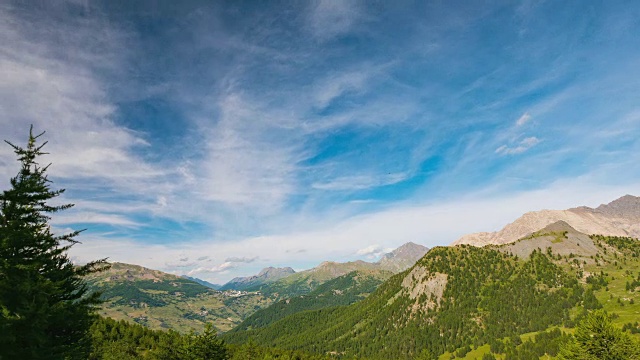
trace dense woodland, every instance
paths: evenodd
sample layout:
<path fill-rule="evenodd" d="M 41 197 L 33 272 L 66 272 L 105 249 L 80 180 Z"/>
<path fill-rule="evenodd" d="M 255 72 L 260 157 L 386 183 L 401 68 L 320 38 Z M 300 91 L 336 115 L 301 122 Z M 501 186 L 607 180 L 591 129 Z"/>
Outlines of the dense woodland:
<path fill-rule="evenodd" d="M 260 310 L 249 317 L 238 326 L 234 331 L 239 331 L 266 326 L 279 320 L 296 313 L 304 311 L 316 310 L 338 306 L 344 306 L 352 304 L 363 299 L 371 293 L 375 291 L 377 287 L 392 275 L 389 271 L 370 270 L 368 271 L 355 271 L 324 283 L 307 295 L 298 296 L 279 301 L 265 309 Z"/>
<path fill-rule="evenodd" d="M 229 346 L 219 339 L 211 326 L 206 327 L 201 334 L 192 333 L 184 334 L 172 331 L 151 330 L 141 325 L 133 324 L 123 321 L 117 321 L 107 318 L 99 318 L 93 325 L 90 332 L 92 345 L 90 359 L 95 360 L 161 359 L 192 360 L 209 359 L 213 360 L 222 359 L 240 360 L 261 359 L 295 359 L 304 360 L 327 359 L 325 356 L 308 354 L 301 351 L 283 350 L 260 347 L 251 342 L 237 346 Z"/>

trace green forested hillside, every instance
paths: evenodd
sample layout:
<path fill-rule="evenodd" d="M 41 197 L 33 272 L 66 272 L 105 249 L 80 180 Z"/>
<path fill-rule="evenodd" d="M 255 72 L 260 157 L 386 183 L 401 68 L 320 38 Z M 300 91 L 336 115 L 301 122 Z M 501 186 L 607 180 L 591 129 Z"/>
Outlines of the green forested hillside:
<path fill-rule="evenodd" d="M 264 309 L 258 311 L 249 317 L 233 330 L 236 332 L 254 328 L 264 327 L 287 316 L 303 311 L 314 310 L 341 305 L 349 305 L 363 299 L 375 290 L 380 284 L 393 275 L 391 272 L 382 270 L 372 270 L 355 271 L 332 280 L 330 280 L 319 286 L 309 294 L 295 297 L 280 301 Z"/>
<path fill-rule="evenodd" d="M 307 294 L 311 292 L 321 285 L 331 280 L 354 271 L 371 271 L 380 270 L 376 264 L 362 261 L 357 261 L 341 263 L 327 261 L 312 269 L 298 272 L 286 277 L 270 283 L 248 288 L 247 291 L 258 291 L 267 296 L 280 300 Z"/>
<path fill-rule="evenodd" d="M 330 261 L 326 261 L 314 268 L 296 273 L 290 275 L 272 282 L 242 288 L 248 291 L 259 291 L 264 294 L 277 300 L 286 299 L 310 293 L 326 282 L 354 271 L 373 272 L 377 272 L 386 271 L 392 273 L 397 273 L 405 270 L 410 267 L 428 251 L 427 247 L 409 242 L 386 254 L 377 262 L 372 263 L 360 260 L 341 263 Z"/>
<path fill-rule="evenodd" d="M 309 354 L 301 351 L 285 350 L 261 347 L 251 343 L 229 346 L 219 339 L 211 327 L 207 327 L 198 333 L 192 332 L 184 335 L 174 331 L 152 330 L 140 325 L 129 323 L 123 320 L 118 321 L 108 318 L 98 318 L 91 328 L 90 334 L 91 340 L 91 352 L 88 358 L 92 360 L 126 360 L 141 359 L 164 360 L 250 360 L 265 359 L 315 360 L 328 359 L 327 356 Z"/>
<path fill-rule="evenodd" d="M 579 257 L 572 254 L 560 255 L 549 250 L 533 249 L 526 258 L 511 254 L 505 249 L 476 248 L 467 246 L 434 248 L 411 269 L 393 277 L 365 300 L 349 306 L 341 306 L 294 314 L 263 328 L 229 333 L 225 338 L 231 342 L 244 342 L 251 339 L 259 344 L 322 353 L 331 353 L 375 359 L 390 359 L 431 358 L 448 352 L 448 357 L 465 357 L 474 349 L 475 356 L 489 355 L 490 347 L 501 357 L 507 352 L 512 359 L 527 352 L 531 357 L 536 343 L 535 334 L 555 327 L 572 328 L 589 311 L 603 306 L 617 317 L 613 322 L 620 327 L 626 323 L 628 328 L 635 326 L 629 319 L 639 318 L 635 297 L 633 286 L 638 264 L 637 240 L 605 237 L 592 237 L 599 251 L 591 257 Z M 539 336 L 537 353 L 542 343 L 550 343 L 548 353 L 552 354 L 566 336 L 556 330 Z M 531 338 L 522 340 L 520 334 L 533 334 Z"/>

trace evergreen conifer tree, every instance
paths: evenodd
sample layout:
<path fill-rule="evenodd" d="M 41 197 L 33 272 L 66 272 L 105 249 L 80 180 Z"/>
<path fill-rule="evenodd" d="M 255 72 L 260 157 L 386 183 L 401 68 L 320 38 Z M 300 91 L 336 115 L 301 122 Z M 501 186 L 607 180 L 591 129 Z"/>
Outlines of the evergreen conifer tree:
<path fill-rule="evenodd" d="M 10 182 L 10 188 L 0 193 L 0 359 L 86 359 L 90 348 L 89 329 L 94 319 L 93 310 L 99 302 L 98 294 L 90 293 L 82 277 L 105 266 L 105 259 L 77 267 L 70 260 L 67 254 L 68 249 L 78 242 L 74 238 L 80 231 L 55 236 L 49 225 L 49 215 L 69 208 L 73 205 L 53 205 L 49 202 L 65 190 L 52 190 L 46 174 L 48 166 L 41 166 L 36 159 L 45 153 L 41 150 L 45 144 L 37 145 L 37 140 L 42 134 L 34 135 L 31 127 L 27 147 L 23 148 L 7 142 L 14 150 L 21 165 L 19 172 Z"/>
<path fill-rule="evenodd" d="M 577 327 L 574 338 L 563 346 L 558 357 L 564 360 L 627 360 L 640 359 L 640 344 L 628 334 L 613 325 L 610 318 L 604 310 L 597 310 L 590 313 Z"/>

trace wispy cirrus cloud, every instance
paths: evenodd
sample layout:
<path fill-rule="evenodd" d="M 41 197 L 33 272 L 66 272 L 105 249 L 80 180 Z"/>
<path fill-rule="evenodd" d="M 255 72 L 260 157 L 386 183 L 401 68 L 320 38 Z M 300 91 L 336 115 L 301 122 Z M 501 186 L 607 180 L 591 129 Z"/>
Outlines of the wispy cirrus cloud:
<path fill-rule="evenodd" d="M 218 265 L 211 267 L 199 267 L 191 270 L 186 274 L 190 276 L 201 274 L 207 274 L 226 273 L 237 266 L 232 262 L 225 262 Z"/>
<path fill-rule="evenodd" d="M 531 115 L 527 112 L 520 117 L 516 120 L 516 126 L 522 126 L 529 122 L 532 118 Z"/>
<path fill-rule="evenodd" d="M 530 149 L 541 142 L 541 140 L 534 136 L 532 137 L 528 137 L 521 140 L 514 145 L 513 146 L 503 145 L 499 147 L 495 150 L 495 153 L 505 155 L 514 155 L 523 153 Z"/>
<path fill-rule="evenodd" d="M 315 37 L 322 41 L 325 41 L 332 38 L 351 31 L 355 24 L 363 18 L 363 9 L 360 2 L 355 0 L 341 1 L 339 2 L 327 0 L 320 0 L 309 4 L 308 28 Z"/>
<path fill-rule="evenodd" d="M 313 188 L 321 190 L 331 190 L 336 191 L 368 189 L 383 186 L 391 185 L 402 181 L 408 178 L 410 174 L 404 173 L 387 173 L 389 174 L 371 175 L 366 175 L 346 176 L 333 179 L 331 181 L 323 183 L 316 183 L 312 184 Z"/>

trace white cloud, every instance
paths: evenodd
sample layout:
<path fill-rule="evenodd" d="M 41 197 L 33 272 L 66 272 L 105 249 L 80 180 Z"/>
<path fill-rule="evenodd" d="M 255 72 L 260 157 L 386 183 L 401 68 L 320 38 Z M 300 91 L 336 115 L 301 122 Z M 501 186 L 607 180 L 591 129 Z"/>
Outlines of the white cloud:
<path fill-rule="evenodd" d="M 134 221 L 123 215 L 118 214 L 98 213 L 84 210 L 80 212 L 71 212 L 55 214 L 52 219 L 51 223 L 57 225 L 88 224 L 106 224 L 115 226 L 136 227 L 142 226 L 142 224 Z"/>
<path fill-rule="evenodd" d="M 323 183 L 316 183 L 312 184 L 313 188 L 321 190 L 329 190 L 333 191 L 344 190 L 359 190 L 388 185 L 391 185 L 402 181 L 408 178 L 408 173 L 394 173 L 392 174 L 387 174 L 375 176 L 376 175 L 369 175 L 347 176 L 339 177 Z"/>
<path fill-rule="evenodd" d="M 230 262 L 226 262 L 216 266 L 210 267 L 200 267 L 192 270 L 187 273 L 187 275 L 192 276 L 197 274 L 210 273 L 224 273 L 235 267 L 234 263 Z"/>
<path fill-rule="evenodd" d="M 225 260 L 225 262 L 245 263 L 251 263 L 259 259 L 258 255 L 254 257 L 230 257 Z"/>
<path fill-rule="evenodd" d="M 127 34 L 110 26 L 109 22 L 92 13 L 87 21 L 84 17 L 73 18 L 57 21 L 47 16 L 38 17 L 38 24 L 32 24 L 33 18 L 23 16 L 21 7 L 2 6 L 0 10 L 0 81 L 0 126 L 3 131 L 2 137 L 19 146 L 25 146 L 29 127 L 32 123 L 36 132 L 47 131 L 43 137 L 48 143 L 44 150 L 51 154 L 39 159 L 44 163 L 52 162 L 49 173 L 56 186 L 73 188 L 76 194 L 83 191 L 102 193 L 93 197 L 95 203 L 101 203 L 100 209 L 54 218 L 59 222 L 70 223 L 74 221 L 130 226 L 138 225 L 124 214 L 113 214 L 110 207 L 118 208 L 110 198 L 117 198 L 119 194 L 135 194 L 136 199 L 146 198 L 144 203 L 138 203 L 139 209 L 152 210 L 157 193 L 175 185 L 161 182 L 170 173 L 161 166 L 147 162 L 138 155 L 139 151 L 149 148 L 149 144 L 141 134 L 115 123 L 116 107 L 105 90 L 107 86 L 98 73 L 109 73 L 123 67 L 127 52 Z M 0 146 L 0 176 L 4 180 L 17 173 L 17 163 L 8 146 Z M 50 3 L 35 7 L 30 10 L 45 12 Z"/>
<path fill-rule="evenodd" d="M 316 104 L 319 108 L 323 108 L 330 104 L 335 99 L 349 92 L 359 92 L 364 89 L 367 81 L 371 75 L 371 70 L 358 70 L 360 71 L 349 72 L 327 77 L 315 86 L 315 93 L 314 95 Z"/>
<path fill-rule="evenodd" d="M 511 155 L 519 154 L 523 153 L 536 145 L 542 141 L 536 137 L 527 137 L 519 142 L 516 146 L 511 147 L 506 145 L 499 146 L 495 151 L 496 154 Z"/>
<path fill-rule="evenodd" d="M 521 117 L 516 120 L 516 126 L 522 126 L 529 122 L 531 119 L 531 115 L 527 112 L 528 113 L 524 113 Z"/>
<path fill-rule="evenodd" d="M 358 250 L 355 254 L 359 256 L 363 256 L 367 259 L 369 260 L 373 260 L 378 258 L 384 254 L 388 253 L 394 250 L 392 249 L 394 248 L 384 248 L 378 245 L 371 245 L 364 248 Z"/>
<path fill-rule="evenodd" d="M 276 209 L 280 207 L 288 195 L 294 192 L 294 174 L 299 156 L 287 135 L 288 129 L 282 125 L 281 119 L 276 117 L 266 109 L 256 108 L 254 104 L 237 95 L 229 95 L 220 102 L 221 115 L 217 124 L 208 130 L 208 154 L 204 162 L 200 186 L 204 197 L 210 200 L 262 209 Z"/>
<path fill-rule="evenodd" d="M 358 21 L 362 19 L 363 15 L 358 2 L 353 0 L 338 1 L 326 0 L 321 0 L 311 3 L 308 22 L 308 26 L 313 35 L 320 40 L 327 40 L 350 31 Z"/>

